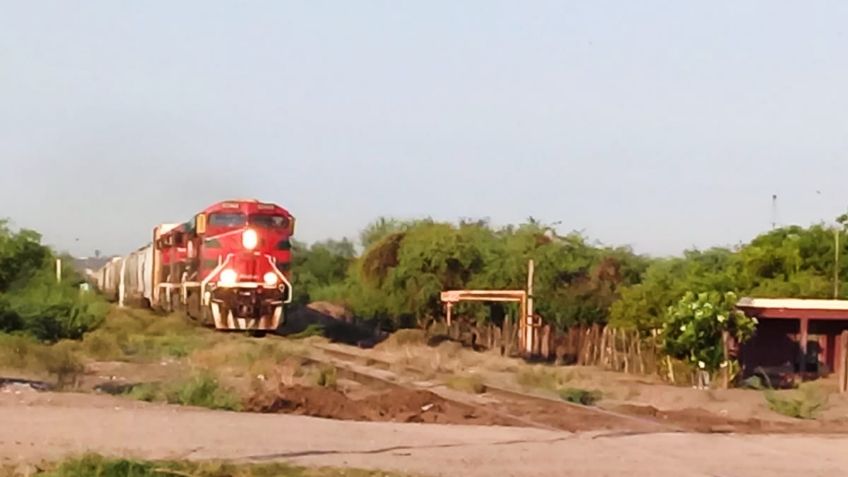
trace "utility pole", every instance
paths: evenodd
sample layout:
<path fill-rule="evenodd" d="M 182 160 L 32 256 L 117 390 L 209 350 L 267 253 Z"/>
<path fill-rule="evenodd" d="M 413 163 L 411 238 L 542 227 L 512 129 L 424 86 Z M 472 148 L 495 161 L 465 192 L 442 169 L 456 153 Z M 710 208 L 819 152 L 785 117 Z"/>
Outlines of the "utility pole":
<path fill-rule="evenodd" d="M 771 229 L 773 230 L 776 228 L 777 224 L 777 194 L 773 194 L 772 197 L 771 223 Z"/>
<path fill-rule="evenodd" d="M 839 271 L 839 262 L 840 254 L 839 256 L 840 238 L 840 230 L 837 226 L 834 230 L 835 251 L 834 272 L 834 299 L 838 299 L 840 290 Z"/>
<path fill-rule="evenodd" d="M 836 218 L 836 224 L 834 228 L 834 245 L 835 243 L 834 251 L 834 299 L 838 299 L 840 294 L 840 235 L 842 230 L 846 227 L 846 223 L 848 223 L 848 214 L 844 214 Z"/>

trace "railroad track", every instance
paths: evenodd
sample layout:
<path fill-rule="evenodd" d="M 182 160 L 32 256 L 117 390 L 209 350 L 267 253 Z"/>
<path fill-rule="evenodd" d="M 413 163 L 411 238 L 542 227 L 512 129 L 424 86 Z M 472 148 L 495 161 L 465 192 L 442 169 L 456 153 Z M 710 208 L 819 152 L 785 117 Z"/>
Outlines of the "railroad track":
<path fill-rule="evenodd" d="M 420 369 L 323 345 L 312 345 L 325 357 L 303 356 L 308 361 L 334 366 L 340 371 L 340 375 L 359 382 L 426 390 L 435 393 L 446 400 L 476 409 L 480 412 L 495 415 L 516 425 L 559 431 L 607 431 L 595 437 L 624 434 L 686 432 L 683 428 L 649 418 L 634 416 L 592 406 L 586 406 L 540 395 L 511 389 L 489 383 L 484 383 L 486 396 L 493 399 L 489 404 L 475 403 L 473 399 L 459 400 L 447 393 L 439 392 L 436 385 L 426 386 L 413 382 L 401 382 L 399 378 L 391 369 L 400 369 L 412 376 L 424 377 L 427 373 Z"/>

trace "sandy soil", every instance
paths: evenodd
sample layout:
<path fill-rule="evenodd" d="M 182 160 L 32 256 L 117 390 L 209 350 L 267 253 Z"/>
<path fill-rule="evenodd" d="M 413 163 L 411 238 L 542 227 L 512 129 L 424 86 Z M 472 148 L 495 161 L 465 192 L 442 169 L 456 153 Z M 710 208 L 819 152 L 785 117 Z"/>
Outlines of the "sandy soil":
<path fill-rule="evenodd" d="M 309 465 L 348 466 L 402 471 L 424 475 L 505 476 L 753 476 L 841 476 L 848 467 L 847 438 L 827 436 L 763 435 L 663 434 L 570 433 L 513 427 L 339 421 L 302 416 L 220 412 L 129 401 L 109 396 L 45 393 L 10 388 L 0 394 L 0 458 L 4 463 L 35 462 L 87 451 L 146 458 L 236 459 L 250 461 L 287 460 Z"/>
<path fill-rule="evenodd" d="M 296 414 L 345 420 L 370 421 L 489 425 L 517 425 L 518 423 L 481 409 L 446 399 L 429 391 L 400 388 L 387 389 L 359 399 L 353 399 L 342 391 L 330 388 L 297 386 L 287 387 L 281 386 L 276 392 L 255 395 L 247 400 L 246 409 L 255 412 Z"/>

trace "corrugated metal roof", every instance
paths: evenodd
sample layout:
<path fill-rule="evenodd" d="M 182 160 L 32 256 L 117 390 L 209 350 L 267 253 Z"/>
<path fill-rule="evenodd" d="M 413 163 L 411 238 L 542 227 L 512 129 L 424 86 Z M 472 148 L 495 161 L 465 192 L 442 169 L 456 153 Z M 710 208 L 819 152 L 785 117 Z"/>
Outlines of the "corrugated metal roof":
<path fill-rule="evenodd" d="M 740 299 L 737 303 L 737 307 L 752 308 L 773 308 L 803 310 L 831 310 L 848 311 L 848 300 L 816 299 L 772 298 L 754 298 L 747 297 Z"/>

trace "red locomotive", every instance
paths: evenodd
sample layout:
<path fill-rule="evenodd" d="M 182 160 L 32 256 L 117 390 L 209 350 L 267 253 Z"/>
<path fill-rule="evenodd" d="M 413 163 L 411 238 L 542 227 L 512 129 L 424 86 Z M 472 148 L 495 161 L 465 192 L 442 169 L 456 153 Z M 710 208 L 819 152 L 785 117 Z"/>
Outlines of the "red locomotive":
<path fill-rule="evenodd" d="M 166 310 L 184 309 L 191 317 L 214 325 L 216 329 L 265 331 L 277 329 L 284 318 L 284 305 L 292 300 L 292 289 L 290 278 L 291 254 L 291 239 L 294 229 L 294 218 L 287 210 L 274 204 L 250 200 L 232 200 L 211 205 L 188 222 L 180 224 L 163 224 L 154 228 L 152 243 L 126 256 L 114 259 L 95 274 L 98 287 L 121 304 L 133 301 Z"/>

